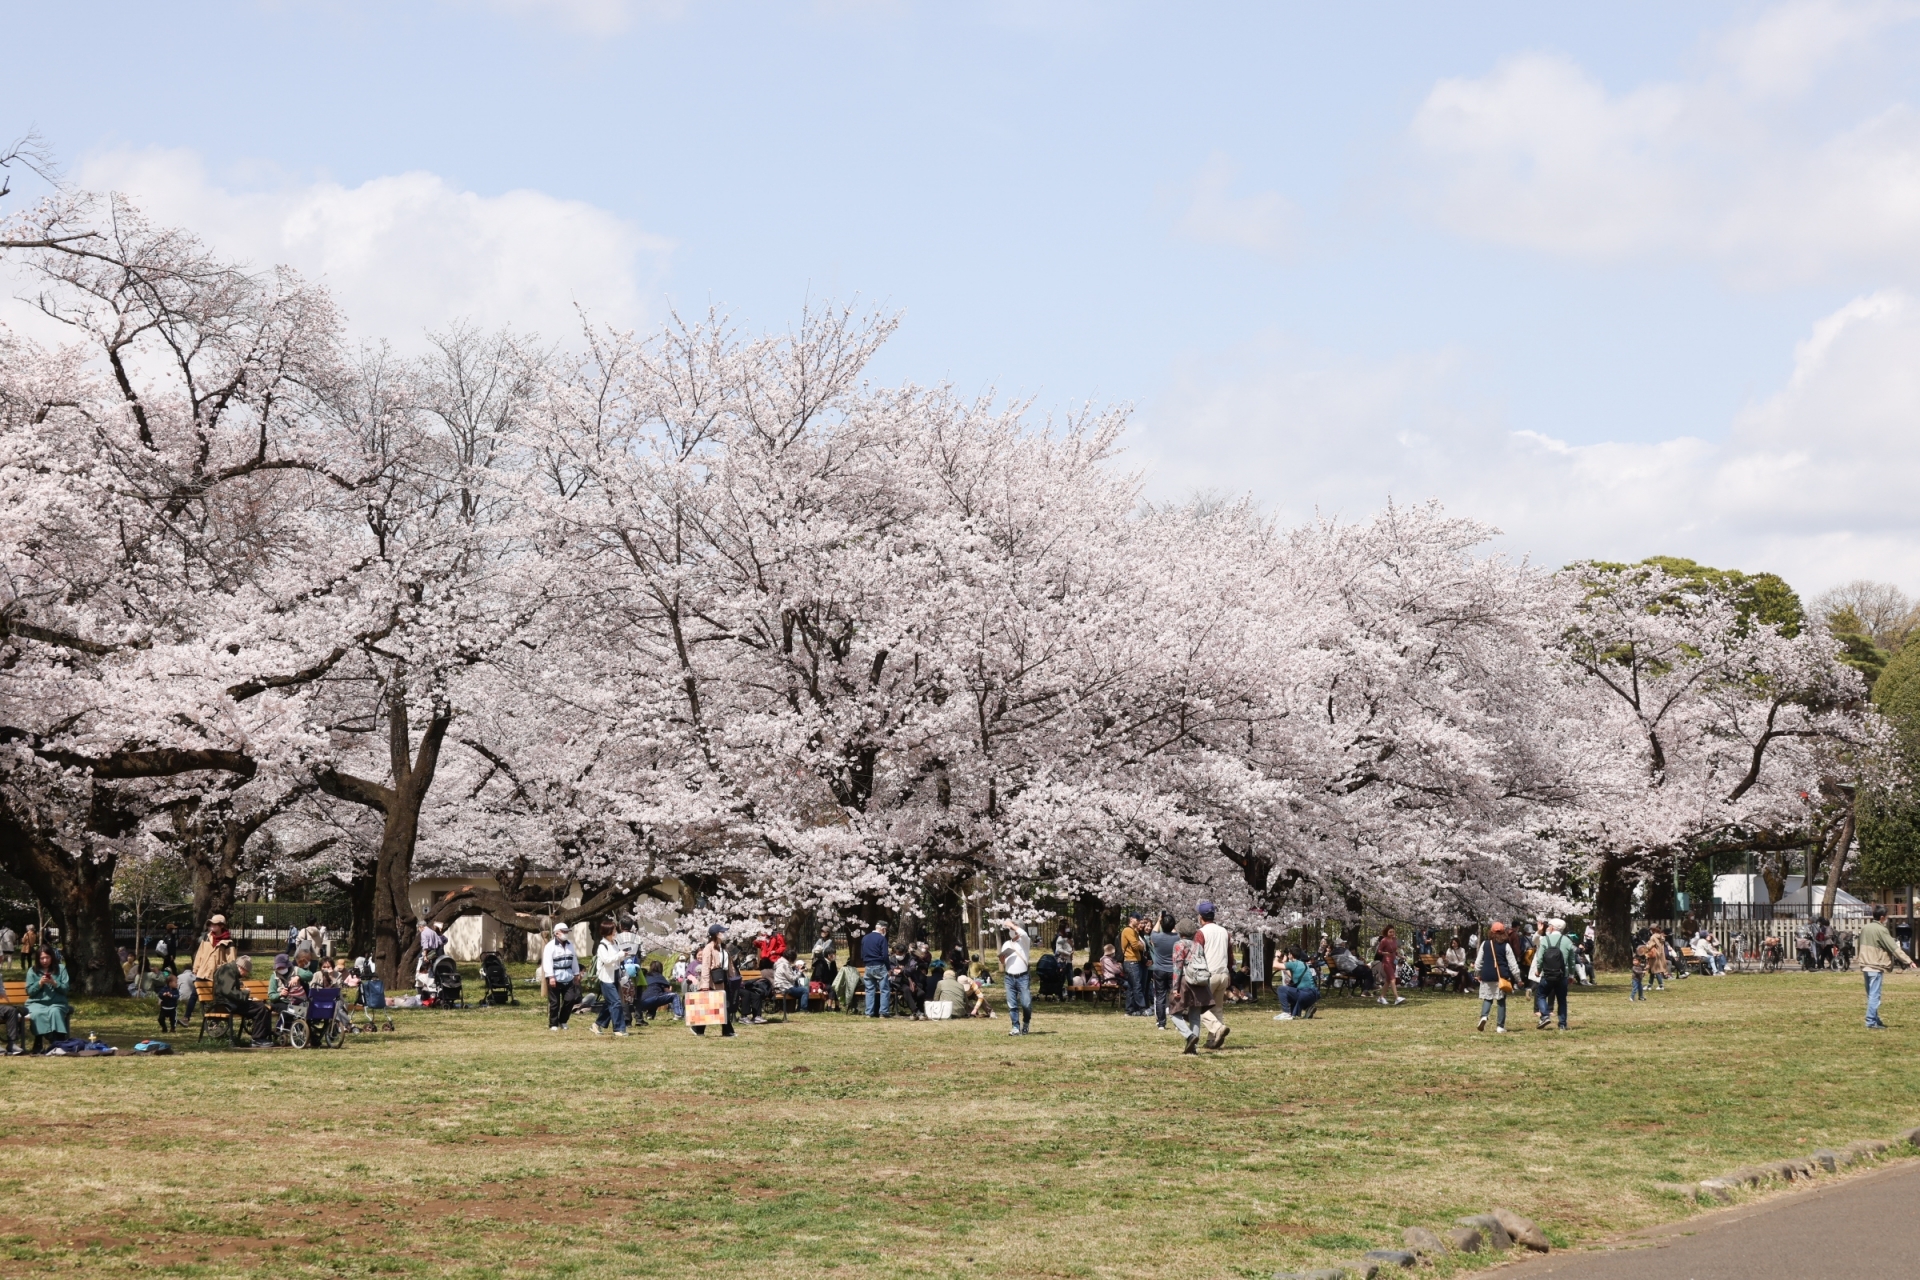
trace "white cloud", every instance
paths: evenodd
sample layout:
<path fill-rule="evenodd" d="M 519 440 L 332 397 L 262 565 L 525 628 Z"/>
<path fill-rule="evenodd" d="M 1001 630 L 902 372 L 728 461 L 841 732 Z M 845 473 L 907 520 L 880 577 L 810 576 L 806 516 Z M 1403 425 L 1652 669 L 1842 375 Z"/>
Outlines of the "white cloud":
<path fill-rule="evenodd" d="M 622 34 L 643 14 L 654 19 L 669 20 L 683 16 L 686 6 L 683 0 L 485 0 L 489 8 L 513 16 L 601 38 Z"/>
<path fill-rule="evenodd" d="M 1818 323 L 1796 352 L 1795 369 L 1785 388 L 1740 414 L 1719 440 L 1685 437 L 1658 442 L 1575 445 L 1502 425 L 1498 409 L 1474 403 L 1454 358 L 1444 353 L 1370 365 L 1267 340 L 1225 364 L 1191 368 L 1177 390 L 1145 413 L 1142 446 L 1157 490 L 1170 497 L 1195 488 L 1249 490 L 1290 521 L 1321 512 L 1356 518 L 1385 504 L 1439 498 L 1456 512 L 1490 521 L 1505 531 L 1501 546 L 1551 566 L 1588 556 L 1621 559 L 1673 553 L 1741 569 L 1778 571 L 1806 592 L 1861 576 L 1920 586 L 1920 504 L 1914 501 L 1920 446 L 1920 301 L 1889 290 L 1858 299 Z"/>
<path fill-rule="evenodd" d="M 1793 94 L 1806 90 L 1833 62 L 1866 49 L 1875 36 L 1916 16 L 1916 6 L 1910 3 L 1840 3 L 1835 0 L 1811 0 L 1779 6 L 1721 38 L 1717 52 L 1742 86 L 1760 94 Z"/>
<path fill-rule="evenodd" d="M 598 320 L 630 326 L 646 322 L 649 295 L 666 265 L 670 244 L 602 208 L 526 189 L 489 196 L 458 190 L 434 174 L 419 171 L 377 178 L 351 188 L 326 181 L 243 191 L 216 183 L 192 151 L 156 150 L 110 152 L 85 161 L 74 175 L 79 186 L 126 191 L 157 222 L 188 227 L 220 251 L 259 266 L 287 264 L 330 287 L 356 333 L 387 338 L 410 348 L 424 331 L 460 319 L 563 339 L 578 331 L 576 303 Z"/>
<path fill-rule="evenodd" d="M 1516 56 L 1483 77 L 1444 80 L 1435 85 L 1413 118 L 1409 132 L 1422 165 L 1421 204 L 1444 224 L 1466 235 L 1599 261 L 1664 255 L 1707 261 L 1749 284 L 1800 281 L 1860 268 L 1920 283 L 1920 112 L 1892 100 L 1843 127 L 1808 135 L 1812 112 L 1775 98 L 1799 91 L 1917 12 L 1911 5 L 1798 4 L 1776 9 L 1722 39 L 1712 70 L 1697 81 L 1649 84 L 1616 94 L 1564 57 L 1540 54 Z"/>
<path fill-rule="evenodd" d="M 1215 152 L 1189 189 L 1190 197 L 1176 227 L 1182 235 L 1201 242 L 1251 250 L 1258 253 L 1278 256 L 1293 246 L 1296 210 L 1280 193 L 1268 192 L 1237 196 L 1231 191 L 1239 170 L 1227 156 Z"/>

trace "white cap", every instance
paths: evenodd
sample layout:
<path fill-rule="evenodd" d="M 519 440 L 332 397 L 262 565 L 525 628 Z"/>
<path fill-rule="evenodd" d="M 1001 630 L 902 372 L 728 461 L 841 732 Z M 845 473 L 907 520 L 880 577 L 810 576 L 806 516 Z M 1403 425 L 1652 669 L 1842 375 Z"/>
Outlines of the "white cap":
<path fill-rule="evenodd" d="M 565 933 L 569 931 L 569 927 L 567 923 L 563 922 L 555 923 L 554 930 L 555 934 Z"/>

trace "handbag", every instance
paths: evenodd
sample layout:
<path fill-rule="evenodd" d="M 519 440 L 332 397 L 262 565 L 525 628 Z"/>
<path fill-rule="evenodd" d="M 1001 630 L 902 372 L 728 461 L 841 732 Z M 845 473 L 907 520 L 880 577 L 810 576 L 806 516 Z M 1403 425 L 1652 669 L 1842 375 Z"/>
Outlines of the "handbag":
<path fill-rule="evenodd" d="M 726 1022 L 725 992 L 720 990 L 705 990 L 688 993 L 685 997 L 685 1022 L 689 1027 L 724 1026 Z"/>
<path fill-rule="evenodd" d="M 1490 939 L 1486 944 L 1489 957 L 1496 971 L 1498 989 L 1502 995 L 1510 993 L 1514 988 L 1512 981 L 1504 976 L 1500 976 L 1500 969 L 1496 944 Z"/>

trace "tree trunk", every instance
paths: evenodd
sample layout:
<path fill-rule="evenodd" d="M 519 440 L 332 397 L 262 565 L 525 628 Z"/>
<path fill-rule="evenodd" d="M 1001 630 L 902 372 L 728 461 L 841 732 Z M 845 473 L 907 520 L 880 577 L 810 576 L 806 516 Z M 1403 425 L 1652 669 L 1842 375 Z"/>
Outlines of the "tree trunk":
<path fill-rule="evenodd" d="M 219 914 L 231 918 L 237 894 L 237 882 L 245 843 L 253 828 L 247 824 L 229 819 L 216 824 L 212 839 L 204 827 L 182 843 L 182 851 L 191 889 L 194 928 L 197 936 L 206 934 L 212 915 Z"/>
<path fill-rule="evenodd" d="M 71 854 L 28 828 L 0 801 L 0 865 L 28 887 L 62 933 L 59 946 L 74 993 L 99 996 L 126 995 L 126 982 L 115 952 L 111 900 L 115 859 L 97 861 Z"/>
<path fill-rule="evenodd" d="M 438 755 L 453 717 L 453 709 L 437 700 L 416 752 L 412 744 L 405 683 L 397 672 L 388 690 L 389 748 L 392 785 L 381 785 L 353 775 L 331 771 L 320 776 L 321 789 L 331 795 L 376 810 L 383 815 L 383 833 L 373 863 L 371 954 L 380 980 L 390 989 L 399 989 L 402 974 L 410 981 L 418 955 L 417 919 L 410 903 L 411 870 L 418 837 L 420 815 L 437 769 Z"/>
<path fill-rule="evenodd" d="M 1821 917 L 1831 921 L 1846 856 L 1854 838 L 1855 826 L 1855 816 L 1850 805 L 1845 815 L 1828 866 L 1827 881 L 1822 900 Z"/>
<path fill-rule="evenodd" d="M 1633 883 L 1622 859 L 1615 853 L 1602 854 L 1599 865 L 1595 893 L 1594 921 L 1596 932 L 1595 964 L 1601 969 L 1618 970 L 1630 967 L 1632 952 L 1631 912 Z"/>
<path fill-rule="evenodd" d="M 363 957 L 371 953 L 374 938 L 373 909 L 375 886 L 374 867 L 372 863 L 354 860 L 352 874 L 346 885 L 350 914 L 348 954 L 353 957 Z"/>

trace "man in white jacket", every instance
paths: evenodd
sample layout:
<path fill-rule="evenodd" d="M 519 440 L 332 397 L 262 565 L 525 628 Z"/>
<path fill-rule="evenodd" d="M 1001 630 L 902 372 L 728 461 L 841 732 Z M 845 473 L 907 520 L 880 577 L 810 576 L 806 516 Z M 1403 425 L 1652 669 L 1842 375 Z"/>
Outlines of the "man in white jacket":
<path fill-rule="evenodd" d="M 1215 905 L 1209 900 L 1202 900 L 1197 905 L 1196 913 L 1202 922 L 1195 939 L 1204 946 L 1209 973 L 1209 983 L 1213 1007 L 1217 1010 L 1225 1008 L 1225 998 L 1230 980 L 1230 935 L 1226 929 L 1214 921 Z M 1220 1049 L 1231 1030 L 1223 1021 L 1221 1027 L 1206 1044 L 1209 1049 Z"/>

